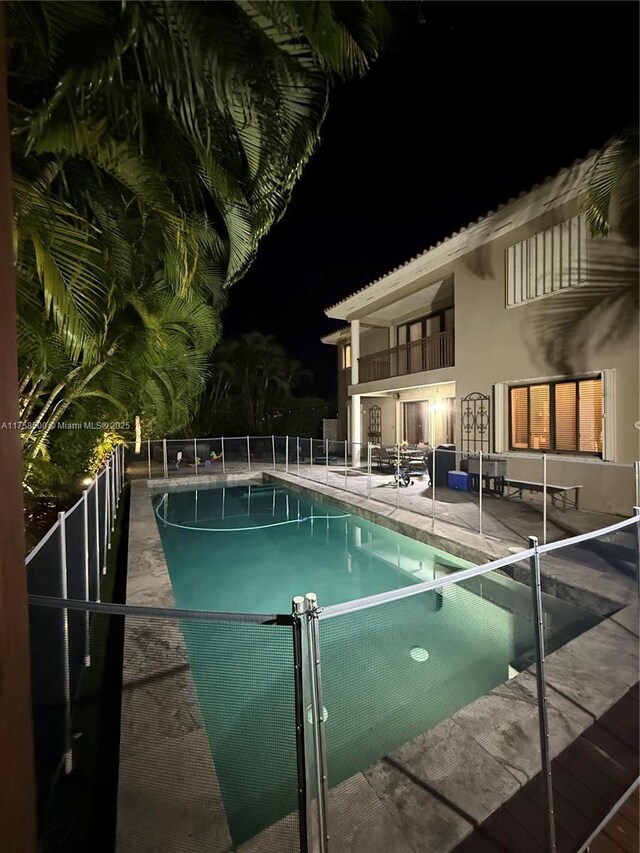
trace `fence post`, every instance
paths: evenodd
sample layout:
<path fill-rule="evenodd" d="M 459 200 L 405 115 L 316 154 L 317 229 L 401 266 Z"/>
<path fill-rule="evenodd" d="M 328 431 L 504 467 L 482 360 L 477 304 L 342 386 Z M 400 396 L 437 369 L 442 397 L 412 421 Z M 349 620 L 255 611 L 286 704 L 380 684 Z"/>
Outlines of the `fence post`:
<path fill-rule="evenodd" d="M 288 473 L 289 467 L 288 469 L 289 455 L 289 437 L 287 434 L 285 444 L 285 473 Z"/>
<path fill-rule="evenodd" d="M 193 440 L 193 447 L 194 459 L 195 471 L 196 477 L 198 474 L 198 467 L 199 467 L 197 447 L 197 440 L 195 437 Z"/>
<path fill-rule="evenodd" d="M 116 512 L 119 500 L 119 490 L 117 484 L 119 481 L 119 473 L 118 458 L 117 447 L 115 447 L 111 457 L 113 461 L 114 470 L 113 471 L 113 481 L 114 499 L 113 501 L 114 517 Z"/>
<path fill-rule="evenodd" d="M 88 603 L 90 599 L 90 577 L 89 554 L 89 524 L 88 501 L 88 490 L 83 490 L 82 495 L 83 528 L 84 562 L 85 592 L 85 599 Z M 89 612 L 85 610 L 85 650 L 84 663 L 87 668 L 91 665 L 90 652 L 90 634 L 89 630 L 90 624 Z"/>
<path fill-rule="evenodd" d="M 549 853 L 555 853 L 556 849 L 555 826 L 551 761 L 549 746 L 549 730 L 547 712 L 547 703 L 545 669 L 545 650 L 540 568 L 540 556 L 538 550 L 538 539 L 534 536 L 529 536 L 529 548 L 533 549 L 535 553 L 530 559 L 535 635 L 536 674 L 539 732 L 544 785 L 547 802 L 548 836 L 548 845 Z"/>
<path fill-rule="evenodd" d="M 148 479 L 151 479 L 151 443 L 149 438 L 147 442 L 148 456 Z"/>
<path fill-rule="evenodd" d="M 369 440 L 367 450 L 367 495 L 369 500 L 371 499 L 372 475 L 372 444 Z"/>
<path fill-rule="evenodd" d="M 103 561 L 102 574 L 106 576 L 107 570 L 107 551 L 110 546 L 108 539 L 109 537 L 109 467 L 108 463 L 104 470 L 105 483 L 104 484 L 104 526 L 103 549 Z"/>
<path fill-rule="evenodd" d="M 73 768 L 71 741 L 71 710 L 69 644 L 69 628 L 68 609 L 63 608 L 62 612 L 63 628 L 63 664 L 65 720 L 65 736 L 64 769 L 65 774 L 69 774 Z M 68 599 L 67 566 L 65 512 L 58 512 L 58 521 L 60 532 L 60 568 L 61 596 L 63 600 Z"/>
<path fill-rule="evenodd" d="M 250 438 L 247 434 L 246 440 L 247 438 L 247 453 L 248 469 L 249 473 L 251 470 L 250 449 Z"/>
<path fill-rule="evenodd" d="M 115 452 L 115 456 L 117 475 L 115 483 L 116 497 L 116 510 L 119 505 L 121 489 L 121 461 L 120 446 L 116 444 Z"/>
<path fill-rule="evenodd" d="M 310 850 L 326 853 L 329 839 L 327 825 L 328 776 L 327 772 L 325 738 L 325 723 L 328 715 L 323 703 L 319 638 L 318 633 L 318 612 L 317 599 L 315 593 L 307 593 L 304 599 L 304 614 L 303 618 L 304 630 L 302 666 L 303 671 L 302 686 L 308 690 L 303 705 L 307 710 L 304 728 L 305 734 L 305 758 L 307 782 L 311 784 L 311 797 L 307 796 L 307 805 L 311 805 L 311 811 L 307 813 L 307 836 L 311 836 L 312 845 Z"/>
<path fill-rule="evenodd" d="M 111 549 L 111 482 L 112 476 L 110 462 L 107 460 L 106 467 L 106 482 L 105 486 L 106 490 L 105 509 L 105 530 L 106 550 Z"/>
<path fill-rule="evenodd" d="M 164 478 L 168 478 L 168 471 L 167 448 L 167 441 L 165 437 L 163 440 L 163 474 Z"/>
<path fill-rule="evenodd" d="M 94 480 L 95 504 L 95 540 L 96 562 L 96 599 L 99 603 L 101 599 L 100 592 L 100 538 L 99 515 L 99 481 L 98 474 L 96 474 Z"/>
<path fill-rule="evenodd" d="M 221 436 L 221 446 L 222 464 L 223 474 L 226 474 L 226 467 L 224 449 L 224 438 L 225 437 Z"/>
<path fill-rule="evenodd" d="M 297 472 L 298 478 L 300 475 L 300 455 L 299 436 L 297 436 L 296 439 L 296 456 Z"/>
<path fill-rule="evenodd" d="M 400 477 L 400 458 L 399 443 L 396 446 L 396 458 L 395 462 L 396 482 L 396 509 L 399 508 L 399 499 Z"/>
<path fill-rule="evenodd" d="M 635 486 L 635 502 L 634 509 L 640 505 L 640 461 L 635 461 L 634 464 Z"/>
<path fill-rule="evenodd" d="M 436 449 L 434 446 L 432 453 L 432 481 L 431 485 L 432 489 L 432 527 L 435 523 L 436 495 Z"/>
<path fill-rule="evenodd" d="M 325 477 L 327 486 L 329 482 L 329 444 L 328 439 L 325 438 L 325 468 L 326 475 Z"/>
<path fill-rule="evenodd" d="M 273 435 L 271 436 L 272 452 L 273 470 L 276 470 L 276 462 L 275 441 L 275 436 Z"/>
<path fill-rule="evenodd" d="M 348 442 L 345 438 L 344 445 L 344 490 L 347 491 L 347 460 L 348 446 Z"/>
<path fill-rule="evenodd" d="M 313 439 L 311 438 L 309 439 L 310 469 L 311 473 L 310 474 L 311 479 L 313 479 L 313 455 L 314 451 L 313 444 Z"/>
<path fill-rule="evenodd" d="M 121 444 L 121 477 L 120 490 L 124 489 L 125 481 L 126 457 L 126 443 Z"/>
<path fill-rule="evenodd" d="M 313 848 L 313 837 L 309 818 L 312 810 L 312 788 L 309 784 L 308 776 L 309 762 L 306 755 L 305 746 L 307 724 L 306 713 L 306 672 L 305 661 L 306 651 L 305 647 L 306 631 L 303 623 L 305 607 L 305 600 L 303 596 L 296 596 L 292 599 L 294 664 L 295 717 L 296 721 L 296 748 L 299 816 L 300 853 L 309 853 Z"/>
<path fill-rule="evenodd" d="M 547 544 L 547 454 L 543 454 L 543 544 Z"/>
<path fill-rule="evenodd" d="M 636 570 L 637 592 L 638 600 L 640 600 L 640 506 L 635 506 L 634 509 L 636 517 L 635 533 L 636 553 Z"/>
<path fill-rule="evenodd" d="M 114 459 L 112 470 L 110 483 L 111 485 L 111 501 L 110 505 L 111 513 L 111 533 L 115 528 L 115 523 L 117 508 L 117 504 L 116 500 L 117 496 L 116 480 L 115 461 Z M 111 544 L 111 534 L 109 538 Z"/>
<path fill-rule="evenodd" d="M 481 449 L 479 452 L 479 534 L 482 535 L 483 533 L 482 519 L 483 499 L 483 453 Z"/>

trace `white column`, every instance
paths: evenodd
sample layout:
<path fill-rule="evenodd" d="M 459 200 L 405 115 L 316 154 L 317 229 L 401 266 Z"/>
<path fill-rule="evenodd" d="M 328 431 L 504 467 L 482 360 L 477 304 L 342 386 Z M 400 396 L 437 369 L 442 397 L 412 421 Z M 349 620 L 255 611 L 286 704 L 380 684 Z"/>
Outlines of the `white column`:
<path fill-rule="evenodd" d="M 359 467 L 360 463 L 360 459 L 362 435 L 361 395 L 357 394 L 351 396 L 351 434 L 350 438 L 352 443 L 352 467 Z"/>
<path fill-rule="evenodd" d="M 351 384 L 356 386 L 359 382 L 359 368 L 360 346 L 360 320 L 353 320 L 351 323 Z"/>

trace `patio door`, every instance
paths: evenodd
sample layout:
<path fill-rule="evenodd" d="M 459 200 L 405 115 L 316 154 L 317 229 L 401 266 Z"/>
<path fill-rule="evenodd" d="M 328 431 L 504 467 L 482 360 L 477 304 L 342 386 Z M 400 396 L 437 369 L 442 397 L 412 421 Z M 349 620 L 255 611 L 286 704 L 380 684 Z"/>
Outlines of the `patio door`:
<path fill-rule="evenodd" d="M 431 410 L 429 401 L 417 401 L 403 404 L 403 439 L 410 444 L 430 444 L 431 422 Z"/>

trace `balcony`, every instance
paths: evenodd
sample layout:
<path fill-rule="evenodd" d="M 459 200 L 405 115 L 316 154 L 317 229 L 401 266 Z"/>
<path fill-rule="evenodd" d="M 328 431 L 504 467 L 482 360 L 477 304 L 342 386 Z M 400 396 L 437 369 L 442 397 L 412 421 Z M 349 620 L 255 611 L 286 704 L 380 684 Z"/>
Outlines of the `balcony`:
<path fill-rule="evenodd" d="M 449 330 L 442 333 L 368 355 L 359 358 L 359 383 L 386 379 L 392 377 L 454 366 L 454 330 Z"/>

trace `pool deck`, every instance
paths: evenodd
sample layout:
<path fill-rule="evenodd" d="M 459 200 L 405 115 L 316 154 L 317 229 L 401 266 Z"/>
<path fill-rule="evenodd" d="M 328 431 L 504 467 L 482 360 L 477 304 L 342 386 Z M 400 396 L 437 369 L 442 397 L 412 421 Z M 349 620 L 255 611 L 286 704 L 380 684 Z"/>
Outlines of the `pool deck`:
<path fill-rule="evenodd" d="M 429 731 L 332 789 L 329 794 L 331 853 L 451 851 L 541 770 L 534 673 L 529 668 Z M 149 696 L 149 648 L 155 660 L 162 660 L 167 643 L 165 633 L 152 630 L 150 619 L 144 625 L 128 626 L 125 641 L 125 688 L 123 702 L 120 791 L 118 809 L 118 853 L 203 849 L 206 837 L 213 853 L 232 850 L 215 774 L 188 667 L 175 668 L 176 660 L 187 662 L 179 631 L 172 632 L 155 694 Z M 598 554 L 590 554 L 586 564 L 554 557 L 543 561 L 544 589 L 608 617 L 546 658 L 551 754 L 556 757 L 623 698 L 638 680 L 638 606 L 634 601 L 635 581 L 610 567 Z M 322 494 L 338 506 L 479 564 L 524 549 L 521 507 L 504 500 L 487 537 L 438 517 L 435 522 L 403 505 L 400 509 L 325 483 L 311 483 L 291 474 L 264 470 L 264 476 L 290 488 Z M 133 482 L 127 603 L 169 607 L 174 604 L 160 540 L 148 497 L 149 492 L 237 483 L 249 477 L 217 475 Z M 277 823 L 239 848 L 242 853 L 260 853 L 284 837 Z M 593 529 L 605 524 L 575 510 L 562 513 L 561 524 Z M 173 776 L 163 781 L 160 770 L 169 755 Z M 163 726 L 152 722 L 177 719 L 189 724 Z M 176 799 L 180 778 L 185 780 L 184 796 Z M 192 800 L 194 776 L 202 797 Z M 249 478 L 260 479 L 263 473 L 254 470 Z"/>

